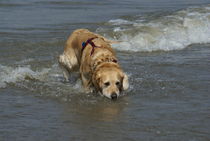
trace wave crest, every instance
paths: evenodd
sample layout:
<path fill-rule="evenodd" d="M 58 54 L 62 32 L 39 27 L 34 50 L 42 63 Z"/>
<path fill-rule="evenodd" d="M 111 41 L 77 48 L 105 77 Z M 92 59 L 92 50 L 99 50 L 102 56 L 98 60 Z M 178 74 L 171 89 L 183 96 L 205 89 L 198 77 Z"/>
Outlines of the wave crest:
<path fill-rule="evenodd" d="M 7 85 L 7 83 L 13 83 L 21 81 L 28 79 L 34 79 L 43 80 L 46 73 L 47 74 L 49 71 L 49 69 L 44 69 L 40 71 L 35 71 L 31 70 L 30 66 L 20 67 L 13 68 L 13 67 L 6 66 L 0 65 L 0 88 L 5 88 Z"/>
<path fill-rule="evenodd" d="M 111 36 L 109 35 L 108 36 L 115 39 L 122 41 L 120 44 L 113 45 L 114 48 L 118 50 L 131 51 L 156 51 L 161 50 L 166 51 L 175 50 L 179 50 L 184 48 L 191 44 L 204 43 L 210 43 L 210 7 L 209 5 L 205 7 L 189 8 L 188 9 L 179 11 L 169 15 L 159 15 L 155 17 L 151 20 L 151 18 L 147 17 L 149 15 L 141 16 L 134 18 L 129 18 L 129 20 L 123 19 L 110 20 L 109 25 L 113 26 L 112 31 L 107 31 L 103 28 L 103 33 L 105 30 L 105 35 L 110 33 L 108 32 L 113 32 Z"/>

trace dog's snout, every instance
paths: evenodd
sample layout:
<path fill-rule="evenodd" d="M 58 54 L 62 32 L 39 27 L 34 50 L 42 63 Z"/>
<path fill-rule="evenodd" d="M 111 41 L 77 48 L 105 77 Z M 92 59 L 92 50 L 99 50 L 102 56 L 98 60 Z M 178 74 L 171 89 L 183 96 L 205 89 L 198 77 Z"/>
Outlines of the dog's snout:
<path fill-rule="evenodd" d="M 117 99 L 117 95 L 118 94 L 115 93 L 111 94 L 111 98 L 112 100 L 116 100 Z"/>

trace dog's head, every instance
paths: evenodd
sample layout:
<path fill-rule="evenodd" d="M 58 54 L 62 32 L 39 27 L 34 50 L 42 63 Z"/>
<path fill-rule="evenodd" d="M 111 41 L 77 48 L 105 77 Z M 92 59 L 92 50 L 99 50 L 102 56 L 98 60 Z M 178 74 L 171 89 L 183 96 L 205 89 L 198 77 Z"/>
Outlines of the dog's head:
<path fill-rule="evenodd" d="M 120 94 L 123 90 L 127 90 L 129 86 L 128 78 L 127 76 L 121 69 L 117 68 L 103 68 L 96 72 L 94 79 L 93 77 L 93 79 L 95 87 L 102 93 L 102 95 L 111 99 L 116 100 Z"/>

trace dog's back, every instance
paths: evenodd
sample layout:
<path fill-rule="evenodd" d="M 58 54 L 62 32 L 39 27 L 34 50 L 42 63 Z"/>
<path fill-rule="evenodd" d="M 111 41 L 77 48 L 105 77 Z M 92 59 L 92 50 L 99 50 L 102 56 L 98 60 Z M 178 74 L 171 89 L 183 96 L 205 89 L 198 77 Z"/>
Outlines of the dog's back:
<path fill-rule="evenodd" d="M 95 44 L 98 46 L 103 46 L 105 49 L 105 47 L 114 54 L 114 52 L 110 45 L 110 41 L 101 36 L 97 34 L 93 33 L 86 29 L 78 29 L 73 32 L 72 33 L 67 40 L 65 46 L 63 54 L 60 55 L 58 59 L 59 63 L 60 64 L 64 67 L 69 71 L 75 71 L 79 69 L 81 63 L 82 53 L 82 43 L 86 41 L 91 38 L 97 38 Z"/>

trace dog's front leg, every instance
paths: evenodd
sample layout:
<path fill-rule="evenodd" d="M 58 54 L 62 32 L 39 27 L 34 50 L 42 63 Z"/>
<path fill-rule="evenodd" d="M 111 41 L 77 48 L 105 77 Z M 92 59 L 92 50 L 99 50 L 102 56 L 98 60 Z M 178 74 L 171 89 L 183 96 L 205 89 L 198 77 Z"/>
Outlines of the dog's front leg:
<path fill-rule="evenodd" d="M 91 80 L 87 79 L 84 74 L 81 74 L 81 78 L 83 86 L 84 89 L 86 93 L 90 93 L 94 91 L 93 90 L 91 87 Z"/>

